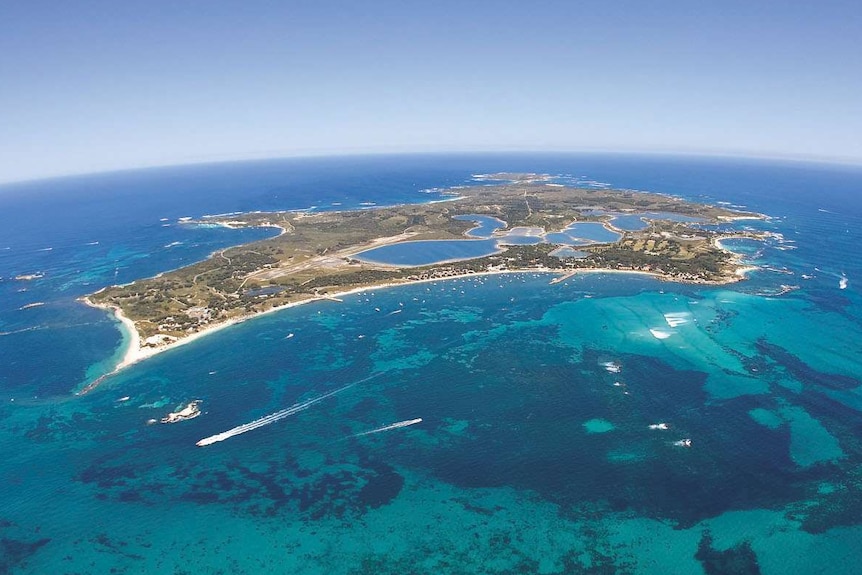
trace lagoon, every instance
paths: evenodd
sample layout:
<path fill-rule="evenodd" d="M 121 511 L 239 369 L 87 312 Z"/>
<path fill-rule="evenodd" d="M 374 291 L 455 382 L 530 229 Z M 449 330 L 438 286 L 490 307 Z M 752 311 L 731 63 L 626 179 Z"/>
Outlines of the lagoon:
<path fill-rule="evenodd" d="M 449 261 L 458 261 L 482 257 L 500 252 L 495 239 L 482 239 L 480 240 L 428 240 L 403 242 L 367 250 L 356 255 L 356 259 L 366 262 L 400 266 L 420 266 L 437 264 Z"/>
<path fill-rule="evenodd" d="M 542 236 L 528 235 L 508 234 L 498 240 L 498 245 L 504 246 L 509 245 L 536 245 L 545 241 Z"/>
<path fill-rule="evenodd" d="M 506 222 L 495 217 L 473 214 L 463 215 L 453 216 L 456 220 L 476 222 L 477 226 L 466 232 L 467 236 L 486 239 L 491 237 L 497 230 L 503 229 L 507 226 Z"/>
<path fill-rule="evenodd" d="M 545 240 L 549 243 L 572 246 L 582 246 L 597 243 L 610 243 L 618 241 L 623 235 L 608 229 L 601 223 L 595 222 L 580 222 L 578 223 L 573 223 L 561 232 L 549 233 L 545 235 Z"/>

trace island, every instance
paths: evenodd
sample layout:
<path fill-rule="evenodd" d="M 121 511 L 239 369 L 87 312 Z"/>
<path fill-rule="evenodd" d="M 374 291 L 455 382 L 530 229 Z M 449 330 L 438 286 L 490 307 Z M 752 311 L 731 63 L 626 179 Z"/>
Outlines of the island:
<path fill-rule="evenodd" d="M 193 220 L 184 217 L 184 224 L 215 224 L 232 227 L 267 226 L 281 230 L 276 237 L 219 251 L 199 263 L 125 285 L 108 287 L 84 298 L 85 303 L 112 311 L 128 328 L 132 341 L 119 369 L 148 356 L 249 317 L 309 301 L 334 298 L 362 289 L 477 274 L 535 271 L 558 273 L 557 281 L 582 271 L 618 271 L 648 273 L 666 281 L 719 284 L 741 280 L 746 270 L 739 257 L 722 246 L 721 240 L 731 237 L 763 238 L 755 232 L 721 233 L 713 224 L 763 216 L 713 205 L 694 203 L 668 195 L 627 190 L 576 187 L 557 183 L 550 175 L 504 173 L 475 176 L 476 184 L 446 190 L 442 201 L 341 211 L 258 212 Z M 373 257 L 381 247 L 400 245 L 400 251 L 442 246 L 455 248 L 453 258 L 413 265 Z M 465 247 L 486 249 L 479 255 L 458 255 Z M 98 385 L 101 378 L 82 389 L 83 393 Z"/>

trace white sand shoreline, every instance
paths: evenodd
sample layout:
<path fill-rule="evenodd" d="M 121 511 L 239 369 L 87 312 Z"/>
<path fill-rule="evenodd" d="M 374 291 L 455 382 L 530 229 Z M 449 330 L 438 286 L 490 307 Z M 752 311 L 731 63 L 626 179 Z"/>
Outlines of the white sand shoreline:
<path fill-rule="evenodd" d="M 662 281 L 685 283 L 660 273 L 640 270 L 627 270 L 603 268 L 580 268 L 572 270 L 564 270 L 545 268 L 524 268 L 526 269 L 482 271 L 442 277 L 367 285 L 322 296 L 315 296 L 278 306 L 262 311 L 229 319 L 206 327 L 198 331 L 175 341 L 155 347 L 141 347 L 141 337 L 133 321 L 123 314 L 122 310 L 116 306 L 98 304 L 86 297 L 80 299 L 88 305 L 111 312 L 121 325 L 128 338 L 128 347 L 119 363 L 109 372 L 86 384 L 76 395 L 86 394 L 94 389 L 107 378 L 120 372 L 126 368 L 146 359 L 197 340 L 205 336 L 237 324 L 262 316 L 313 302 L 326 301 L 367 291 L 392 288 L 402 286 L 475 277 L 482 277 L 495 275 L 537 273 L 561 276 L 555 283 L 561 283 L 570 278 L 582 273 L 629 274 L 650 276 Z M 734 276 L 741 280 L 748 272 L 758 269 L 754 267 L 741 267 L 734 270 Z M 721 285 L 739 280 L 729 278 L 724 282 L 693 282 L 703 285 Z"/>

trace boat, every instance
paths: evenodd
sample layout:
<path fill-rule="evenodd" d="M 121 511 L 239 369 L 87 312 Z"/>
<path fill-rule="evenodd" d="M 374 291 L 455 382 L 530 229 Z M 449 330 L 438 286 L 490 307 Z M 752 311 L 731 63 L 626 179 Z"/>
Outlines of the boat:
<path fill-rule="evenodd" d="M 170 413 L 159 421 L 164 424 L 170 424 L 191 419 L 198 417 L 201 413 L 199 406 L 202 400 L 194 400 L 181 409 L 177 411 Z"/>

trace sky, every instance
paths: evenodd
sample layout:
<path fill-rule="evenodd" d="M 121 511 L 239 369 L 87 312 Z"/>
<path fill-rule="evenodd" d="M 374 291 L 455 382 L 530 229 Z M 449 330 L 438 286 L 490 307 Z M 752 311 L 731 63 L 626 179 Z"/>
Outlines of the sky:
<path fill-rule="evenodd" d="M 453 1 L 370 0 L 120 1 L 0 0 L 0 182 L 136 167 L 284 156 L 441 151 L 590 150 L 699 153 L 788 157 L 862 163 L 862 1 L 683 0 Z"/>

